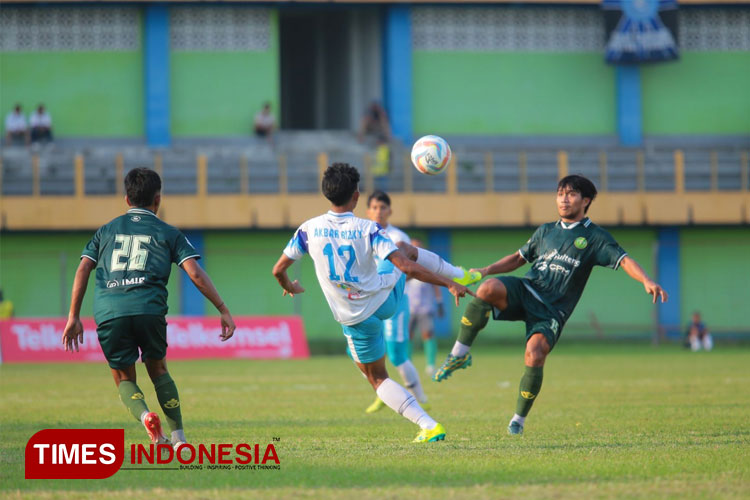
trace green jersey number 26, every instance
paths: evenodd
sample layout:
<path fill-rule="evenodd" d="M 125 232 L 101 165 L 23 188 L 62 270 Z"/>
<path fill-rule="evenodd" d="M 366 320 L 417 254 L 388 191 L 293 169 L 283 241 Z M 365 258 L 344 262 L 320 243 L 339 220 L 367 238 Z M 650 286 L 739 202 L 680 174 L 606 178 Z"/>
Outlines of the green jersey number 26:
<path fill-rule="evenodd" d="M 144 271 L 149 252 L 144 246 L 151 242 L 151 235 L 131 235 L 117 234 L 115 237 L 115 248 L 112 252 L 111 268 L 110 272 L 119 271 Z M 119 248 L 116 247 L 119 243 Z"/>

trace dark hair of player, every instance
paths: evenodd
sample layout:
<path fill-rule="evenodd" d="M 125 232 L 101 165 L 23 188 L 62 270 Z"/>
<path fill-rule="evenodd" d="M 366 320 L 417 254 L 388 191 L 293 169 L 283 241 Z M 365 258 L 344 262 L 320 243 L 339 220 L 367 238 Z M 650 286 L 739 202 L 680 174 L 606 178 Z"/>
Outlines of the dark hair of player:
<path fill-rule="evenodd" d="M 162 186 L 160 177 L 155 171 L 145 168 L 136 168 L 128 172 L 124 180 L 124 185 L 126 194 L 131 204 L 136 207 L 148 207 L 152 205 L 156 196 L 160 191 Z"/>
<path fill-rule="evenodd" d="M 352 198 L 358 187 L 360 176 L 356 168 L 346 163 L 332 163 L 326 170 L 323 176 L 322 185 L 322 191 L 325 197 L 335 206 L 342 206 L 348 203 Z"/>
<path fill-rule="evenodd" d="M 379 201 L 385 203 L 389 208 L 391 205 L 391 200 L 388 194 L 381 190 L 375 190 L 368 198 L 368 207 L 373 200 Z"/>
<path fill-rule="evenodd" d="M 568 188 L 573 191 L 580 193 L 582 198 L 589 198 L 590 200 L 589 204 L 583 209 L 585 214 L 598 193 L 597 190 L 592 181 L 581 175 L 573 174 L 565 177 L 560 180 L 557 187 L 558 191 L 565 188 Z"/>

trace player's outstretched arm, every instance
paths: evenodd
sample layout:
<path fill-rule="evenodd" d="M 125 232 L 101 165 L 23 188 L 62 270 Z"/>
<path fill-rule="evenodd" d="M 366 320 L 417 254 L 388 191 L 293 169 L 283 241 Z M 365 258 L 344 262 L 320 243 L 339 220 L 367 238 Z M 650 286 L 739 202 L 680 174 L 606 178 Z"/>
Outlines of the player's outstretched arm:
<path fill-rule="evenodd" d="M 87 287 L 89 278 L 91 271 L 95 269 L 97 263 L 87 258 L 82 258 L 75 275 L 71 297 L 71 302 L 68 320 L 62 335 L 62 343 L 65 347 L 65 351 L 79 351 L 79 344 L 83 344 L 83 328 L 80 319 L 80 311 L 82 303 Z"/>
<path fill-rule="evenodd" d="M 515 253 L 504 257 L 496 262 L 483 268 L 473 268 L 469 271 L 476 271 L 481 273 L 483 277 L 491 275 L 511 272 L 526 264 L 526 260 L 521 256 L 520 252 L 515 252 Z"/>
<path fill-rule="evenodd" d="M 272 272 L 282 288 L 284 289 L 283 294 L 284 296 L 288 294 L 292 297 L 296 294 L 305 292 L 304 288 L 300 285 L 298 280 L 291 281 L 288 276 L 287 271 L 295 261 L 284 254 L 283 253 L 274 266 Z"/>
<path fill-rule="evenodd" d="M 661 297 L 662 304 L 668 300 L 668 294 L 659 284 L 652 280 L 638 263 L 633 259 L 628 256 L 624 256 L 620 265 L 630 277 L 642 283 L 647 293 L 652 295 L 652 303 L 656 303 L 657 297 Z"/>
<path fill-rule="evenodd" d="M 220 313 L 221 319 L 222 332 L 220 336 L 221 340 L 225 341 L 232 337 L 236 327 L 230 312 L 215 287 L 210 278 L 194 257 L 183 262 L 181 266 L 201 293 L 215 306 Z"/>
<path fill-rule="evenodd" d="M 428 269 L 413 261 L 400 250 L 392 252 L 387 258 L 409 278 L 413 278 L 428 283 L 445 287 L 455 296 L 457 306 L 459 303 L 459 297 L 463 297 L 467 294 L 474 296 L 476 295 L 466 287 L 428 270 Z"/>

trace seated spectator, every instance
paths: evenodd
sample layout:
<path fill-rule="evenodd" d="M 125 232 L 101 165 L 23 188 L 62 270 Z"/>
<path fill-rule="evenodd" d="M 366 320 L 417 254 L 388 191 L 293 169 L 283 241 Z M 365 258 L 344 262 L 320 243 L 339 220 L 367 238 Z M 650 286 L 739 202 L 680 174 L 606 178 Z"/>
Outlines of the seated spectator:
<path fill-rule="evenodd" d="M 31 132 L 31 142 L 46 141 L 52 141 L 52 122 L 50 114 L 46 110 L 43 104 L 40 104 L 34 113 L 30 114 L 29 121 Z"/>
<path fill-rule="evenodd" d="M 713 343 L 711 335 L 702 321 L 700 313 L 696 311 L 693 314 L 691 323 L 688 325 L 687 338 L 689 345 L 692 351 L 697 351 L 702 348 L 709 352 L 712 349 Z"/>
<path fill-rule="evenodd" d="M 5 121 L 6 139 L 6 144 L 11 145 L 15 143 L 28 144 L 28 128 L 26 119 L 22 111 L 22 108 L 20 104 L 16 104 L 13 111 L 7 114 Z"/>
<path fill-rule="evenodd" d="M 266 137 L 270 142 L 275 126 L 275 119 L 271 112 L 271 102 L 265 102 L 262 109 L 255 115 L 254 122 L 254 132 L 257 137 Z"/>
<path fill-rule="evenodd" d="M 368 137 L 374 137 L 376 144 L 383 144 L 389 142 L 391 137 L 390 125 L 386 111 L 378 101 L 373 101 L 367 109 L 361 121 L 358 137 L 361 143 Z"/>

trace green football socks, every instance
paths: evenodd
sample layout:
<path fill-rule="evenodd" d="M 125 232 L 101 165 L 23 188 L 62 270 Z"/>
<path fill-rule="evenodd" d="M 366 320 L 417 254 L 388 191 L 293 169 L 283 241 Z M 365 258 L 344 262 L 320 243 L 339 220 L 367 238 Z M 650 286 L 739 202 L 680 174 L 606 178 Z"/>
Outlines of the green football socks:
<path fill-rule="evenodd" d="M 169 373 L 166 373 L 154 380 L 154 386 L 158 401 L 165 415 L 170 428 L 173 431 L 183 429 L 179 395 L 175 384 Z"/>
<path fill-rule="evenodd" d="M 144 396 L 141 390 L 136 383 L 129 381 L 121 381 L 118 388 L 121 400 L 131 414 L 136 420 L 140 421 L 143 412 L 148 412 L 148 408 L 145 402 Z"/>
<path fill-rule="evenodd" d="M 471 346 L 480 330 L 484 328 L 488 322 L 493 307 L 488 303 L 478 298 L 474 298 L 467 306 L 461 320 L 461 324 L 457 341 L 466 346 Z"/>
<path fill-rule="evenodd" d="M 525 366 L 525 372 L 520 383 L 519 393 L 516 410 L 516 414 L 522 417 L 527 416 L 533 404 L 535 399 L 538 395 L 542 385 L 543 375 L 543 367 L 535 367 Z"/>
<path fill-rule="evenodd" d="M 423 340 L 424 351 L 426 359 L 426 365 L 435 367 L 437 352 L 437 342 L 435 337 Z"/>

